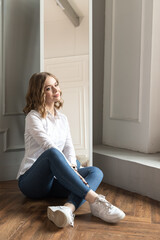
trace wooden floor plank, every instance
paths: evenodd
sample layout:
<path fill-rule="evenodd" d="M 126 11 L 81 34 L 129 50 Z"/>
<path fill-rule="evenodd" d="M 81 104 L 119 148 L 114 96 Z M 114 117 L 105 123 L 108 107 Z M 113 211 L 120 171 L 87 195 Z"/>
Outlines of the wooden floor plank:
<path fill-rule="evenodd" d="M 137 217 L 146 218 L 144 219 L 149 219 L 151 223 L 151 208 L 150 199 L 146 197 L 138 196 L 136 197 L 135 210 L 136 208 L 135 216 Z"/>
<path fill-rule="evenodd" d="M 88 240 L 105 240 L 109 239 L 124 240 L 160 240 L 160 202 L 124 190 L 102 183 L 98 190 L 98 193 L 106 196 L 107 200 L 124 210 L 126 214 L 126 218 L 117 224 L 109 224 L 91 215 L 89 204 L 86 201 L 76 212 L 75 223 L 74 227 L 67 227 L 63 229 L 59 229 L 51 222 L 47 219 L 47 206 L 63 204 L 66 200 L 62 199 L 47 199 L 34 201 L 23 196 L 19 190 L 16 181 L 9 181 L 7 182 L 0 182 L 0 240 L 53 240 L 79 240 L 83 239 Z"/>
<path fill-rule="evenodd" d="M 151 209 L 152 217 L 152 222 L 156 224 L 160 224 L 160 202 L 154 201 L 152 201 Z"/>

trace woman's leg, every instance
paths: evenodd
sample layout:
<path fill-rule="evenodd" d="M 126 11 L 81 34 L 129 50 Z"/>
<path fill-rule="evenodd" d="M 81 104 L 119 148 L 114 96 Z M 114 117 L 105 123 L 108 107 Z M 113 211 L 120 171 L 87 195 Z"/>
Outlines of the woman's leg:
<path fill-rule="evenodd" d="M 90 203 L 92 214 L 99 217 L 104 220 L 107 221 L 117 222 L 126 215 L 121 211 L 107 202 L 105 199 L 99 196 L 96 198 L 97 194 L 90 188 L 96 189 L 98 186 L 102 178 L 102 173 L 99 169 L 94 167 L 84 168 L 78 170 L 80 174 L 84 177 L 90 186 L 85 185 L 84 183 L 73 169 L 69 165 L 63 155 L 56 149 L 51 148 L 44 152 L 27 172 L 19 178 L 19 186 L 21 190 L 26 196 L 34 198 L 43 198 L 49 194 L 53 184 L 55 177 L 59 183 L 71 192 L 68 200 L 68 204 L 72 204 L 75 208 L 79 206 L 83 203 L 83 199 L 87 199 Z M 63 227 L 69 224 L 73 226 L 74 222 L 74 217 L 70 208 L 65 206 L 61 206 L 57 207 L 48 207 L 48 218 L 52 221 L 59 227 Z M 98 170 L 99 179 L 97 184 L 97 172 Z M 91 203 L 91 198 L 96 200 L 94 203 Z"/>
<path fill-rule="evenodd" d="M 79 174 L 86 180 L 89 185 L 90 189 L 92 189 L 92 192 L 91 190 L 86 194 L 85 198 L 81 198 L 72 192 L 71 193 L 68 198 L 68 200 L 67 202 L 74 204 L 74 205 L 76 209 L 82 205 L 85 201 L 86 200 L 90 202 L 93 202 L 97 196 L 97 194 L 95 192 L 100 184 L 102 180 L 103 176 L 103 174 L 101 170 L 99 168 L 95 167 L 84 167 L 86 168 L 82 168 L 78 169 Z"/>
<path fill-rule="evenodd" d="M 103 178 L 103 174 L 98 168 L 94 167 L 84 167 L 86 168 L 82 168 L 78 169 L 78 171 L 88 183 L 90 187 L 93 191 L 90 190 L 87 194 L 84 200 L 66 189 L 59 183 L 57 179 L 55 179 L 53 183 L 52 188 L 49 195 L 53 197 L 68 197 L 67 203 L 65 204 L 67 206 L 72 206 L 68 203 L 72 203 L 75 207 L 75 209 L 74 210 L 81 206 L 85 201 L 86 200 L 90 202 L 94 202 L 94 201 L 97 196 L 97 194 L 93 192 L 96 191 Z M 73 208 L 72 209 L 73 211 Z"/>
<path fill-rule="evenodd" d="M 42 198 L 48 195 L 49 194 L 52 187 L 54 181 L 54 177 L 56 177 L 59 183 L 63 186 L 69 191 L 80 198 L 80 199 L 84 199 L 86 195 L 90 190 L 90 189 L 92 189 L 85 185 L 79 177 L 69 165 L 62 154 L 57 149 L 51 148 L 44 152 L 37 160 L 33 165 L 24 175 L 20 177 L 19 182 L 19 186 L 22 192 L 27 196 L 33 198 Z M 83 169 L 81 172 L 85 172 Z"/>
<path fill-rule="evenodd" d="M 63 198 L 68 198 L 68 197 L 70 193 L 70 191 L 63 187 L 65 186 L 61 185 L 57 179 L 54 179 L 53 183 L 48 196 L 52 197 Z M 79 161 L 77 159 L 77 169 L 79 169 L 81 165 Z"/>

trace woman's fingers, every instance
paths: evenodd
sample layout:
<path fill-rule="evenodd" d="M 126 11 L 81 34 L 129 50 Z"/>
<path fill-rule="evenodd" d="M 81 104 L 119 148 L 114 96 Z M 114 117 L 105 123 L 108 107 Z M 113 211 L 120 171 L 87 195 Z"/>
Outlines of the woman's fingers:
<path fill-rule="evenodd" d="M 72 168 L 77 174 L 84 183 L 89 187 L 89 186 L 86 180 L 80 175 L 76 169 Z"/>

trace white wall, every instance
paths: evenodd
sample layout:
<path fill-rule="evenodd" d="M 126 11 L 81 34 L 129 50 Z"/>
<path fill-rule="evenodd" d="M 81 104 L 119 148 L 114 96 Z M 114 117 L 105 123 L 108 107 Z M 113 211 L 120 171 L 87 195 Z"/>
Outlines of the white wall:
<path fill-rule="evenodd" d="M 158 27 L 160 19 L 159 10 L 160 12 L 160 5 L 158 0 L 152 0 L 148 1 L 140 0 L 106 0 L 105 42 L 104 83 L 103 116 L 103 144 L 147 153 L 160 151 L 160 133 L 157 128 L 160 121 L 160 114 L 158 108 L 158 93 L 160 90 L 159 77 L 160 73 L 160 69 L 157 64 L 159 62 L 160 34 Z"/>
<path fill-rule="evenodd" d="M 89 143 L 89 78 L 89 40 L 89 0 L 70 0 L 69 2 L 80 18 L 80 25 L 76 28 L 57 4 L 55 0 L 45 0 L 44 5 L 44 69 L 49 72 L 53 73 L 59 79 L 62 92 L 62 96 L 64 100 L 64 105 L 62 109 L 62 112 L 67 115 L 70 125 L 71 133 L 77 156 L 88 158 L 90 154 Z M 92 162 L 91 158 L 89 162 Z"/>
<path fill-rule="evenodd" d="M 151 76 L 150 95 L 151 99 L 150 106 L 150 116 L 149 137 L 149 141 L 148 146 L 149 152 L 151 151 L 155 151 L 159 150 L 160 152 L 160 103 L 159 105 L 160 99 L 160 30 L 159 26 L 160 18 L 160 1 L 158 0 L 154 0 L 153 5 L 153 12 L 152 33 L 152 45 L 151 66 Z"/>
<path fill-rule="evenodd" d="M 139 153 L 134 151 L 155 152 L 160 150 L 160 130 L 159 126 L 160 120 L 160 109 L 159 105 L 160 81 L 160 30 L 159 26 L 160 18 L 160 0 L 105 0 L 106 5 L 105 12 L 105 51 L 104 74 L 104 91 L 103 114 L 103 144 L 116 147 L 105 146 L 101 144 L 98 131 L 101 131 L 101 124 L 94 125 L 94 131 L 99 140 L 94 142 L 101 145 L 94 146 L 94 165 L 102 169 L 104 176 L 103 181 L 109 184 L 150 197 L 160 201 L 159 187 L 160 165 L 160 153 L 153 154 Z M 94 121 L 100 123 L 101 104 L 94 106 Z M 99 87 L 94 90 L 94 97 L 102 94 Z M 94 86 L 98 86 L 99 78 L 94 80 Z M 95 65 L 95 68 L 98 72 L 103 67 Z M 136 151 L 116 148 L 118 147 L 131 149 Z M 99 60 L 100 58 L 99 53 L 95 51 Z M 97 26 L 101 20 L 97 18 Z"/>
<path fill-rule="evenodd" d="M 89 39 L 89 27 L 88 20 L 89 16 L 88 12 L 88 2 L 90 1 L 85 0 L 77 1 L 79 0 L 70 1 L 75 10 L 80 17 L 80 26 L 76 27 L 73 25 L 64 13 L 57 4 L 55 0 L 45 0 L 44 3 L 44 57 L 45 59 L 49 58 L 69 56 L 80 55 L 85 55 L 89 53 L 89 47 L 88 43 Z"/>
<path fill-rule="evenodd" d="M 22 111 L 25 104 L 25 97 L 28 86 L 28 82 L 31 75 L 35 72 L 40 72 L 40 54 L 41 50 L 40 43 L 40 15 L 41 1 L 37 0 L 8 0 L 6 1 L 0 1 L 0 180 L 11 180 L 15 179 L 24 154 L 24 115 Z"/>

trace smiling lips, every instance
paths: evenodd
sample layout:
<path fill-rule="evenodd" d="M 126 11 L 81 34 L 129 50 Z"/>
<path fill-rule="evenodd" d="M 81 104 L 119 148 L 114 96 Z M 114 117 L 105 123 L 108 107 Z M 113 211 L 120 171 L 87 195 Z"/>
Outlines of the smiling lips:
<path fill-rule="evenodd" d="M 54 95 L 52 96 L 55 97 L 59 97 L 60 93 L 59 92 Z"/>

